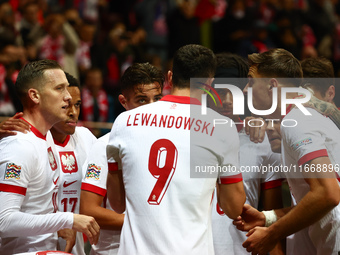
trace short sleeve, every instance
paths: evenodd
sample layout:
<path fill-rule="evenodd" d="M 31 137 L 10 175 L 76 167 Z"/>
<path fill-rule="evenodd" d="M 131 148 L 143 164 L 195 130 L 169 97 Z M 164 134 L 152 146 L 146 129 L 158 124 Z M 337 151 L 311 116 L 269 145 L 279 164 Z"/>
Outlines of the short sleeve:
<path fill-rule="evenodd" d="M 14 139 L 9 142 L 1 149 L 0 172 L 0 191 L 7 192 L 15 193 L 23 195 L 26 195 L 26 190 L 32 175 L 34 175 L 34 162 L 36 158 L 32 149 L 34 150 L 34 146 L 29 142 L 25 140 Z"/>
<path fill-rule="evenodd" d="M 106 196 L 106 185 L 108 169 L 108 161 L 106 157 L 106 142 L 99 140 L 93 144 L 89 153 L 85 164 L 84 165 L 84 176 L 81 188 L 83 190 L 89 191 L 98 194 L 102 196 Z"/>
<path fill-rule="evenodd" d="M 298 165 L 302 165 L 309 161 L 319 157 L 328 156 L 328 155 L 325 143 L 325 138 L 317 128 L 314 122 L 309 119 L 305 118 L 304 120 L 300 120 L 301 125 L 299 125 L 293 128 L 281 126 L 281 130 L 283 139 L 285 144 L 289 149 L 292 153 L 290 154 L 294 155 L 296 162 L 298 162 Z"/>

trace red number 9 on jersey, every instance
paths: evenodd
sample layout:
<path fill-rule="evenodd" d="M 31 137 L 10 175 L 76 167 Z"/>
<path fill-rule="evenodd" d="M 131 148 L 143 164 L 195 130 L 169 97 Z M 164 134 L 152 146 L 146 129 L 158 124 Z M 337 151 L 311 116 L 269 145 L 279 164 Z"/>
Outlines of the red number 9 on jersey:
<path fill-rule="evenodd" d="M 173 143 L 169 140 L 165 139 L 160 139 L 153 143 L 150 150 L 149 162 L 148 167 L 151 174 L 157 179 L 158 179 L 148 199 L 148 203 L 154 205 L 159 205 L 168 187 L 176 168 L 178 154 L 177 149 Z"/>

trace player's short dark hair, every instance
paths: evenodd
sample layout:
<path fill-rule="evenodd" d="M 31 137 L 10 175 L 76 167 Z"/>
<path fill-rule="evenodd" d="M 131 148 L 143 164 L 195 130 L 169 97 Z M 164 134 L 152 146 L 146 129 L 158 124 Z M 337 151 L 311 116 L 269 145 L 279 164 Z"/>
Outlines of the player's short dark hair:
<path fill-rule="evenodd" d="M 73 76 L 70 74 L 66 72 L 65 73 L 66 77 L 69 83 L 69 87 L 78 87 L 80 90 L 80 85 L 78 79 Z"/>
<path fill-rule="evenodd" d="M 210 78 L 214 77 L 215 72 L 216 68 L 216 58 L 213 51 L 201 45 L 190 44 L 182 47 L 176 51 L 173 61 L 173 72 L 172 81 L 174 87 L 183 88 L 190 88 L 190 78 Z"/>
<path fill-rule="evenodd" d="M 334 69 L 332 64 L 331 61 L 323 57 L 319 57 L 315 58 L 308 58 L 302 61 L 301 60 L 302 71 L 303 69 L 304 84 L 308 84 L 312 85 L 314 90 L 315 89 L 317 90 L 322 94 L 320 95 L 325 96 L 325 94 L 328 88 L 332 85 L 334 85 Z M 317 78 L 330 78 L 328 79 L 315 79 Z"/>
<path fill-rule="evenodd" d="M 42 80 L 45 71 L 51 69 L 60 69 L 62 70 L 61 66 L 55 61 L 53 60 L 46 59 L 44 60 L 40 60 L 31 62 L 27 64 L 21 69 L 19 73 L 15 84 L 15 88 L 17 93 L 21 100 L 23 100 L 23 98 L 27 96 L 27 93 L 30 88 L 34 88 L 41 89 L 44 83 L 44 80 Z"/>
<path fill-rule="evenodd" d="M 277 48 L 261 53 L 255 53 L 248 55 L 248 58 L 250 65 L 256 65 L 258 73 L 263 76 L 269 78 L 298 78 L 296 79 L 290 79 L 290 81 L 296 80 L 295 86 L 299 86 L 301 79 L 303 76 L 301 65 L 299 61 L 295 58 L 293 54 L 288 51 L 284 49 Z"/>
<path fill-rule="evenodd" d="M 249 64 L 246 59 L 238 55 L 230 53 L 219 53 L 217 54 L 216 55 L 217 65 L 215 74 L 215 78 L 247 78 L 249 69 Z"/>
<path fill-rule="evenodd" d="M 120 80 L 120 84 L 121 92 L 124 93 L 125 91 L 134 90 L 134 88 L 138 85 L 146 85 L 158 82 L 162 90 L 164 83 L 165 79 L 164 75 L 161 70 L 158 69 L 154 66 L 148 63 L 135 63 L 126 69 Z"/>

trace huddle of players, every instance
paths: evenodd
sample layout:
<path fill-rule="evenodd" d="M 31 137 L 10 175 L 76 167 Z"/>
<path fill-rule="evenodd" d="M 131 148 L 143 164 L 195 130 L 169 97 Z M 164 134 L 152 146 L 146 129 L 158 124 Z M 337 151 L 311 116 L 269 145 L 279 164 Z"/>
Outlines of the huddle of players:
<path fill-rule="evenodd" d="M 224 213 L 235 219 L 240 214 L 244 201 L 243 184 L 247 195 L 247 203 L 257 208 L 261 194 L 264 209 L 280 208 L 279 193 L 282 176 L 277 176 L 273 173 L 263 176 L 243 175 L 242 190 L 239 185 L 242 177 L 217 176 L 208 180 L 204 178 L 200 179 L 188 178 L 188 171 L 180 178 L 179 169 L 190 169 L 186 159 L 181 158 L 184 149 L 175 146 L 173 141 L 188 144 L 184 137 L 189 133 L 172 133 L 169 138 L 163 133 L 157 136 L 157 128 L 148 131 L 153 133 L 156 137 L 147 136 L 147 140 L 140 139 L 147 133 L 141 126 L 130 131 L 126 125 L 128 118 L 135 120 L 144 113 L 146 117 L 149 112 L 160 115 L 167 113 L 171 116 L 179 115 L 184 117 L 189 109 L 186 105 L 192 104 L 193 99 L 188 99 L 188 82 L 191 77 L 200 77 L 207 61 L 215 61 L 212 53 L 200 46 L 191 45 L 182 48 L 175 58 L 173 73 L 169 72 L 168 77 L 173 84 L 172 95 L 166 97 L 157 105 L 147 106 L 122 114 L 113 126 L 113 132 L 95 141 L 88 132 L 75 127 L 79 111 L 73 109 L 80 99 L 73 95 L 68 112 L 68 121 L 64 121 L 66 127 L 74 127 L 70 130 L 59 128 L 61 135 L 57 141 L 58 128 L 53 135 L 55 146 L 51 146 L 51 150 L 57 157 L 56 163 L 60 165 L 59 196 L 58 203 L 59 211 L 67 211 L 78 212 L 79 203 L 79 186 L 67 189 L 73 185 L 80 185 L 81 165 L 84 161 L 85 173 L 81 189 L 81 212 L 93 216 L 103 229 L 108 229 L 107 233 L 103 236 L 105 230 L 101 232 L 102 245 L 93 246 L 93 252 L 100 254 L 101 247 L 117 249 L 119 242 L 119 233 L 124 217 L 100 205 L 106 202 L 106 177 L 110 178 L 107 189 L 111 204 L 117 212 L 122 212 L 126 209 L 125 223 L 123 229 L 120 252 L 124 254 L 130 252 L 144 254 L 151 251 L 155 253 L 170 253 L 174 251 L 204 254 L 213 252 L 211 242 L 202 246 L 202 237 L 211 240 L 205 224 L 203 229 L 198 227 L 204 220 L 196 215 L 201 214 L 206 218 L 209 206 L 208 193 L 211 197 L 217 177 L 219 181 L 219 188 L 214 195 L 212 215 L 212 231 L 214 235 L 214 247 L 215 253 L 239 254 L 246 251 L 241 246 L 246 238 L 231 225 L 231 221 L 223 217 Z M 154 70 L 155 79 L 142 81 L 140 76 L 133 80 L 134 74 L 141 74 L 140 70 L 148 66 L 144 65 L 135 65 L 128 70 L 122 83 L 131 86 L 118 98 L 127 111 L 148 102 L 156 101 L 161 98 L 162 75 Z M 240 165 L 280 164 L 278 154 L 272 153 L 269 149 L 267 137 L 262 144 L 252 144 L 242 127 L 237 130 L 222 131 L 238 138 L 230 146 L 240 143 Z M 226 77 L 243 77 L 248 74 L 241 71 L 247 69 L 247 65 L 235 56 L 225 56 L 221 55 L 217 57 L 219 71 L 224 69 Z M 252 79 L 269 75 L 283 74 L 276 66 L 267 72 L 268 67 L 262 68 L 263 62 L 258 63 L 254 62 L 249 73 Z M 281 56 L 286 57 L 287 65 L 293 63 L 298 67 L 298 63 L 287 51 L 275 50 L 267 53 L 266 59 L 272 57 L 273 61 L 282 62 Z M 246 217 L 250 207 L 244 207 L 242 216 L 245 218 L 234 222 L 240 229 L 249 230 L 256 225 Z M 262 245 L 248 244 L 253 240 L 247 240 L 245 244 L 248 251 L 264 254 L 272 248 Z M 163 168 L 158 164 L 152 167 L 154 150 L 158 156 L 162 147 L 166 148 L 167 152 Z M 197 152 L 200 157 L 199 162 L 203 160 L 211 160 L 210 149 L 207 144 L 199 144 Z M 219 155 L 227 157 L 225 163 L 238 165 L 237 156 L 229 151 L 216 151 Z M 141 163 L 150 162 L 147 171 L 148 176 L 143 176 L 134 169 L 139 169 L 133 162 Z M 225 107 L 232 110 L 230 94 L 220 91 Z M 274 242 L 269 242 L 271 246 L 291 232 L 285 229 L 281 235 L 274 235 Z M 319 218 L 329 211 L 330 207 L 337 204 L 334 197 L 334 205 L 326 205 L 324 211 L 316 210 Z M 173 166 L 166 179 L 162 178 L 161 168 L 166 172 L 169 164 Z M 150 149 L 149 155 L 142 155 L 140 144 Z M 139 198 L 148 197 L 148 185 L 154 187 L 148 201 Z M 226 204 L 220 194 L 238 199 L 230 199 Z M 315 156 L 325 158 L 328 154 L 315 154 L 313 149 L 311 154 Z M 104 150 L 108 143 L 109 165 Z M 210 144 L 216 146 L 223 135 L 219 135 L 218 139 Z M 337 251 L 336 242 L 327 247 Z M 259 109 L 266 106 L 266 102 L 258 102 Z M 203 189 L 195 190 L 191 185 L 200 187 L 207 186 Z M 319 187 L 308 179 L 307 184 L 313 184 L 312 188 Z M 199 54 L 206 55 L 206 60 L 199 59 Z M 213 72 L 208 70 L 206 77 L 212 77 Z M 197 198 L 197 192 L 205 193 L 204 196 Z M 179 192 L 188 195 L 188 198 L 182 198 Z M 191 94 L 199 98 L 198 90 Z M 238 117 L 228 114 L 236 122 Z M 229 64 L 223 63 L 223 59 L 229 59 Z M 318 246 L 316 240 L 315 249 L 325 249 Z M 5 175 L 10 173 L 6 164 Z M 78 145 L 83 142 L 91 143 L 83 146 Z M 173 138 L 179 135 L 180 142 Z M 197 139 L 207 142 L 202 136 Z M 170 200 L 179 197 L 182 201 Z M 295 69 L 297 79 L 300 72 Z M 170 233 L 161 237 L 164 231 Z M 167 210 L 171 206 L 175 212 Z M 190 225 L 193 220 L 199 223 Z M 339 131 L 334 129 L 335 137 Z M 74 144 L 67 147 L 73 139 Z M 89 157 L 82 159 L 85 153 Z M 281 86 L 273 81 L 274 86 Z M 162 132 L 171 133 L 170 129 Z M 180 184 L 180 179 L 187 181 Z M 169 242 L 169 237 L 176 239 Z M 3 239 L 4 246 L 8 239 Z M 333 138 L 335 144 L 339 139 Z M 307 225 L 297 224 L 293 227 Z M 261 230 L 255 228 L 256 234 Z M 168 154 L 175 156 L 169 159 Z M 217 204 L 218 199 L 222 209 Z M 81 149 L 89 150 L 84 153 Z M 277 212 L 279 219 L 282 215 Z M 159 179 L 155 185 L 155 178 Z M 158 230 L 162 224 L 162 231 Z M 149 216 L 154 216 L 152 221 Z M 333 239 L 328 236 L 328 241 Z M 304 193 L 299 199 L 303 199 Z M 322 242 L 324 248 L 326 242 Z M 141 181 L 146 187 L 139 183 Z"/>

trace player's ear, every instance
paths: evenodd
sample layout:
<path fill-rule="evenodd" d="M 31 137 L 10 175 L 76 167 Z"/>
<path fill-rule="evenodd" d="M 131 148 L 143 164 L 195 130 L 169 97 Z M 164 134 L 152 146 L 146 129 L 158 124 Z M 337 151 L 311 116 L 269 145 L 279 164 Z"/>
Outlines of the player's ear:
<path fill-rule="evenodd" d="M 279 84 L 278 83 L 277 79 L 273 78 L 272 77 L 269 81 L 269 88 L 271 91 L 274 87 L 278 87 Z"/>
<path fill-rule="evenodd" d="M 122 94 L 121 93 L 118 97 L 118 99 L 121 104 L 125 109 L 126 110 L 128 110 L 127 101 L 126 97 Z"/>
<path fill-rule="evenodd" d="M 170 86 L 171 88 L 172 86 L 172 75 L 173 75 L 172 71 L 169 70 L 167 74 L 167 79 Z"/>
<path fill-rule="evenodd" d="M 332 102 L 335 96 L 335 89 L 334 85 L 331 85 L 327 90 L 325 94 L 327 102 Z"/>
<path fill-rule="evenodd" d="M 40 95 L 38 91 L 39 90 L 33 89 L 35 88 L 30 88 L 28 91 L 28 95 L 31 100 L 36 104 L 38 104 L 40 101 Z"/>

